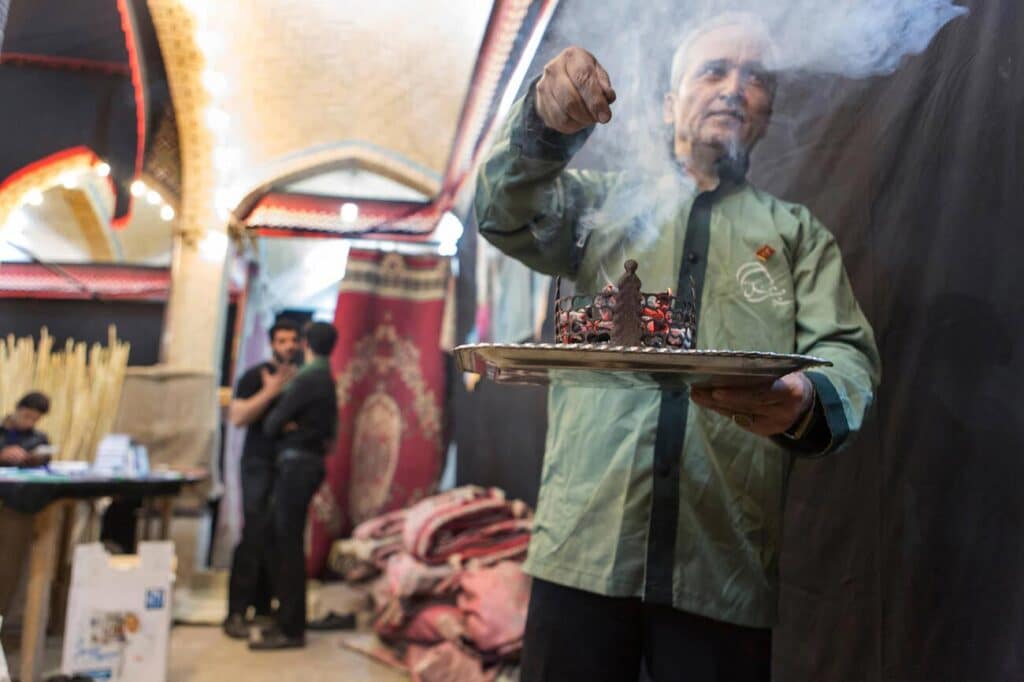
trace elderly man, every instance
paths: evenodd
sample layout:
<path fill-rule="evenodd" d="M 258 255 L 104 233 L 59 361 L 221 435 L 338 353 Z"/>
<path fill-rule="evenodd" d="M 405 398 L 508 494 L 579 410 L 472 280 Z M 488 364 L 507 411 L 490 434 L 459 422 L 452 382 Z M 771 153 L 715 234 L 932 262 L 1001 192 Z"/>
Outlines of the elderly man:
<path fill-rule="evenodd" d="M 769 68 L 773 43 L 756 18 L 729 14 L 695 28 L 677 50 L 663 118 L 672 133 L 674 182 L 649 184 L 663 189 L 641 230 L 598 225 L 628 178 L 565 168 L 597 124 L 610 122 L 615 94 L 609 75 L 589 52 L 573 46 L 546 65 L 542 76 L 515 107 L 479 178 L 476 208 L 481 235 L 505 252 L 539 271 L 574 278 L 580 291 L 599 291 L 627 257 L 639 261 L 645 290 L 693 291 L 698 312 L 696 346 L 815 354 L 832 361 L 833 367 L 789 375 L 767 385 L 725 390 L 653 391 L 553 386 L 550 392 L 548 438 L 533 538 L 526 567 L 534 577 L 524 648 L 523 681 L 635 680 L 643 667 L 654 680 L 767 680 L 770 676 L 771 629 L 777 614 L 779 556 L 785 491 L 792 455 L 822 455 L 839 449 L 859 430 L 879 379 L 879 359 L 871 329 L 853 296 L 834 237 L 802 206 L 780 201 L 745 181 L 749 154 L 768 126 L 776 87 Z"/>

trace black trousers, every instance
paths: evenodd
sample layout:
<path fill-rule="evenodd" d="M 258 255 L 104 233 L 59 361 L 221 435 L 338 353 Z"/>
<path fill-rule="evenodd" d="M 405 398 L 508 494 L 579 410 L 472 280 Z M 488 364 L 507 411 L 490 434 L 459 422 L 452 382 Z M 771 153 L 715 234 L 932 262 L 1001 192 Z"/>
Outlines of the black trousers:
<path fill-rule="evenodd" d="M 233 553 L 229 584 L 229 613 L 244 615 L 249 607 L 253 607 L 257 614 L 268 615 L 271 611 L 272 585 L 270 565 L 266 550 L 271 528 L 270 504 L 275 473 L 275 464 L 271 456 L 243 456 L 240 465 L 240 477 L 243 505 L 243 525 L 241 538 Z"/>
<path fill-rule="evenodd" d="M 104 542 L 110 542 L 118 546 L 123 553 L 134 554 L 137 550 L 136 536 L 138 520 L 138 512 L 142 508 L 143 502 L 142 498 L 118 497 L 113 499 L 103 515 L 100 528 L 100 540 Z"/>
<path fill-rule="evenodd" d="M 634 682 L 638 680 L 661 682 L 766 682 L 770 681 L 771 630 L 742 627 L 694 615 L 661 605 L 645 604 L 640 599 L 606 597 L 534 579 L 532 587 L 524 640 L 521 682 Z"/>
<path fill-rule="evenodd" d="M 272 527 L 270 550 L 274 565 L 273 578 L 274 592 L 278 599 L 278 609 L 275 616 L 278 626 L 287 636 L 296 637 L 304 635 L 306 623 L 306 582 L 304 536 L 309 503 L 324 479 L 325 471 L 322 455 L 290 449 L 279 453 L 271 503 Z"/>

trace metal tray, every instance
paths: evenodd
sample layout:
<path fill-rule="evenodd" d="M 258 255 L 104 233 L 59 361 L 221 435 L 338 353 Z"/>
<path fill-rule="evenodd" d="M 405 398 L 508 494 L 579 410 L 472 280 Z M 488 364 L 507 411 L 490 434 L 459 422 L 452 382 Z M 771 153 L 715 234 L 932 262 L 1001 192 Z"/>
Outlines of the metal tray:
<path fill-rule="evenodd" d="M 505 384 L 558 385 L 593 387 L 659 389 L 692 386 L 742 386 L 769 382 L 788 373 L 818 366 L 830 366 L 832 362 L 812 356 L 749 351 L 660 349 L 644 347 L 615 347 L 602 345 L 516 344 L 473 344 L 456 347 L 454 351 L 460 370 L 480 374 L 496 382 Z"/>

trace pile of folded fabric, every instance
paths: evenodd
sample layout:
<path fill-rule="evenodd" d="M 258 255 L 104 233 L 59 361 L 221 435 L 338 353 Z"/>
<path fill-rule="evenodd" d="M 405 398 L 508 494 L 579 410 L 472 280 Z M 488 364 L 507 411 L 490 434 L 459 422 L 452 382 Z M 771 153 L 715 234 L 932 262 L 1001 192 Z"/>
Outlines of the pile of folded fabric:
<path fill-rule="evenodd" d="M 403 530 L 406 510 L 402 509 L 370 519 L 356 527 L 353 531 L 351 538 L 337 541 L 332 545 L 328 558 L 328 570 L 350 582 L 357 582 L 376 575 L 384 570 L 390 557 L 401 551 L 403 547 Z"/>
<path fill-rule="evenodd" d="M 521 650 L 529 593 L 529 578 L 520 569 L 530 538 L 531 510 L 523 502 L 506 500 L 501 490 L 466 486 L 426 499 L 405 511 L 402 517 L 401 547 L 393 552 L 394 526 L 384 535 L 357 528 L 356 533 L 377 547 L 377 557 L 364 547 L 350 543 L 345 551 L 359 559 L 364 567 L 380 569 L 383 574 L 374 586 L 374 630 L 411 674 L 414 682 L 487 682 L 494 679 L 504 664 L 516 661 Z M 362 525 L 380 529 L 383 517 Z M 385 545 L 387 557 L 379 559 Z"/>

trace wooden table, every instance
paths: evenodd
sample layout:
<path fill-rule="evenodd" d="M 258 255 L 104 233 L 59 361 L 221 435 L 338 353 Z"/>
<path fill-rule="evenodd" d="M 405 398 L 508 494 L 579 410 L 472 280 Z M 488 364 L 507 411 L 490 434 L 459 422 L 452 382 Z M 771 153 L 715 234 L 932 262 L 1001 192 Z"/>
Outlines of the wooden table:
<path fill-rule="evenodd" d="M 51 594 L 55 585 L 56 569 L 67 565 L 77 501 L 112 496 L 142 498 L 144 512 L 140 539 L 168 539 L 174 498 L 186 487 L 205 480 L 205 473 L 191 472 L 187 474 L 162 474 L 144 478 L 131 479 L 37 474 L 0 475 L 0 501 L 18 511 L 32 514 L 32 535 L 25 611 L 20 651 L 20 679 L 24 682 L 34 681 L 39 678 L 48 624 L 51 617 Z M 60 604 L 54 613 L 55 620 L 63 617 L 63 599 L 59 599 Z M 158 511 L 156 532 L 150 527 L 154 510 Z M 57 581 L 57 585 L 66 586 L 69 581 L 69 575 Z"/>

